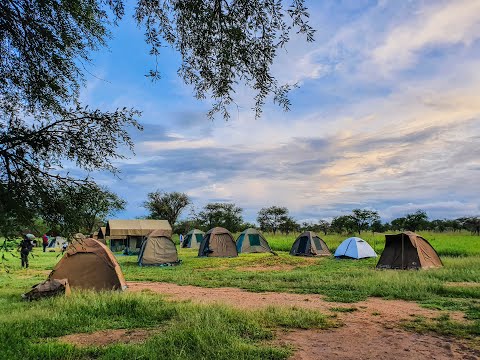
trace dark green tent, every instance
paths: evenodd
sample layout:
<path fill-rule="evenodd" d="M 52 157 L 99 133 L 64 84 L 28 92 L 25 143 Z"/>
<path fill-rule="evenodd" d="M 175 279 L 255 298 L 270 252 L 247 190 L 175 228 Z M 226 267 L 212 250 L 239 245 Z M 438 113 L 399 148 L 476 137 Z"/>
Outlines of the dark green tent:
<path fill-rule="evenodd" d="M 332 255 L 326 244 L 318 235 L 310 231 L 306 231 L 299 236 L 295 241 L 291 248 L 290 255 L 301 256 L 327 256 Z"/>
<path fill-rule="evenodd" d="M 203 231 L 196 229 L 194 229 L 187 233 L 182 243 L 182 248 L 190 248 L 199 249 L 201 243 L 203 239 L 204 233 Z"/>
<path fill-rule="evenodd" d="M 241 233 L 236 241 L 236 245 L 238 253 L 256 253 L 269 252 L 274 253 L 270 247 L 267 241 L 263 235 L 257 230 L 253 228 L 248 228 Z"/>

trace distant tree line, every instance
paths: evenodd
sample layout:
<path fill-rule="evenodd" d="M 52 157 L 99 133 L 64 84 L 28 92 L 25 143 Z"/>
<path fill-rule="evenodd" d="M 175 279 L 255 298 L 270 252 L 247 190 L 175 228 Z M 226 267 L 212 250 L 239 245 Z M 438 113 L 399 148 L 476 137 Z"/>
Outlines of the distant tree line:
<path fill-rule="evenodd" d="M 360 234 L 367 231 L 375 232 L 398 231 L 434 231 L 438 232 L 467 230 L 474 234 L 480 235 L 480 216 L 474 216 L 455 219 L 435 219 L 430 221 L 425 211 L 420 210 L 395 219 L 390 222 L 382 222 L 377 211 L 366 209 L 354 209 L 348 214 L 334 217 L 331 221 L 322 218 L 316 222 L 304 222 L 300 223 L 293 218 L 286 207 L 274 206 L 261 208 L 257 215 L 257 225 L 245 222 L 242 215 L 243 209 L 232 203 L 222 203 L 218 202 L 206 204 L 199 212 L 192 209 L 187 219 L 178 221 L 178 217 L 187 206 L 192 204 L 187 194 L 175 192 L 169 193 L 157 191 L 148 195 L 144 206 L 149 212 L 148 218 L 161 219 L 167 219 L 174 227 L 176 233 L 185 233 L 195 228 L 201 229 L 205 231 L 216 226 L 224 227 L 233 232 L 238 232 L 250 227 L 257 228 L 264 232 L 288 234 L 309 231 L 326 234 L 330 233 L 347 234 Z"/>

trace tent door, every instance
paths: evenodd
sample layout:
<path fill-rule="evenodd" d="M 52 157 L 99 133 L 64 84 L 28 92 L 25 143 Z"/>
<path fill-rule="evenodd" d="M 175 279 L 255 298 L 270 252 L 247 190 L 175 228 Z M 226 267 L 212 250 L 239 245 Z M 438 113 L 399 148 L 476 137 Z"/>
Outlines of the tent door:
<path fill-rule="evenodd" d="M 308 237 L 304 236 L 305 237 L 301 237 L 300 240 L 298 248 L 297 253 L 301 253 L 302 254 L 306 253 L 306 251 L 308 243 Z"/>

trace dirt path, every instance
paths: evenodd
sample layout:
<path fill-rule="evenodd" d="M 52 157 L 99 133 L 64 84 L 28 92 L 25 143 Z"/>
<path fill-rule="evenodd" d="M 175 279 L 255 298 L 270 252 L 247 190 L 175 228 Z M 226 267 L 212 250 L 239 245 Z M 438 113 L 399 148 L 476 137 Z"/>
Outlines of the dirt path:
<path fill-rule="evenodd" d="M 129 292 L 152 291 L 164 295 L 173 300 L 190 300 L 204 304 L 218 303 L 230 305 L 239 308 L 260 308 L 270 306 L 295 307 L 320 310 L 325 313 L 337 313 L 340 320 L 345 324 L 343 327 L 331 330 L 301 330 L 278 332 L 278 341 L 283 344 L 290 344 L 297 350 L 292 359 L 298 360 L 323 359 L 410 359 L 460 359 L 471 360 L 480 358 L 480 352 L 470 349 L 463 341 L 443 336 L 412 333 L 398 328 L 398 323 L 415 315 L 427 318 L 437 318 L 442 312 L 421 308 L 417 303 L 398 300 L 386 300 L 375 298 L 353 304 L 337 303 L 324 301 L 321 296 L 284 293 L 254 293 L 235 288 L 206 288 L 191 286 L 180 286 L 175 284 L 155 282 L 128 282 Z M 460 321 L 465 321 L 462 314 L 449 312 L 451 318 Z M 335 308 L 348 308 L 355 307 L 357 311 L 347 312 L 337 312 Z"/>

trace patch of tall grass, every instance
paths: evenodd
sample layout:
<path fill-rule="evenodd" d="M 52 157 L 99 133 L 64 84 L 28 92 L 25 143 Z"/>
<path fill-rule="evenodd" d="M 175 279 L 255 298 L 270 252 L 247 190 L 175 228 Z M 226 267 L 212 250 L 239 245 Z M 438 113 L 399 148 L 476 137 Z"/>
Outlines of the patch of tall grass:
<path fill-rule="evenodd" d="M 3 302 L 0 307 L 0 359 L 108 359 L 131 358 L 180 359 L 285 359 L 290 353 L 289 349 L 264 343 L 273 338 L 272 328 L 282 327 L 325 328 L 337 325 L 334 321 L 316 311 L 299 309 L 284 309 L 270 308 L 263 310 L 241 311 L 218 305 L 196 305 L 184 302 L 176 303 L 165 301 L 156 294 L 142 293 L 97 293 L 76 291 L 71 297 L 55 298 L 29 303 L 20 301 L 18 295 L 12 303 Z M 147 339 L 141 344 L 115 344 L 101 348 L 93 346 L 81 348 L 59 342 L 55 339 L 63 335 L 118 328 L 159 328 L 152 337 Z M 13 290 L 0 289 L 0 299 Z"/>

